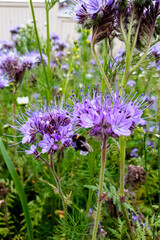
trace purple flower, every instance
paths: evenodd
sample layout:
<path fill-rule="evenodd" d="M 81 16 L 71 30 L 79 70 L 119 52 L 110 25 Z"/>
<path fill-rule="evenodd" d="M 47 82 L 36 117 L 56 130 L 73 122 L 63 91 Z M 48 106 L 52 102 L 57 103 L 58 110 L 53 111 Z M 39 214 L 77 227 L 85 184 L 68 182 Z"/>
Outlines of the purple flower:
<path fill-rule="evenodd" d="M 20 120 L 17 118 L 18 127 L 16 128 L 20 131 L 23 136 L 22 140 L 22 144 L 31 145 L 30 150 L 26 150 L 27 154 L 32 154 L 39 155 L 38 150 L 39 152 L 41 148 L 42 155 L 44 153 L 48 153 L 53 154 L 62 144 L 65 148 L 72 144 L 73 128 L 73 124 L 71 124 L 71 119 L 67 111 L 60 108 L 48 107 L 44 106 L 43 108 L 38 109 L 38 110 L 34 108 L 30 110 L 23 114 Z"/>
<path fill-rule="evenodd" d="M 127 85 L 130 87 L 132 87 L 137 83 L 133 80 L 129 80 L 127 83 Z"/>
<path fill-rule="evenodd" d="M 30 149 L 25 151 L 29 156 L 31 154 L 38 155 L 38 153 L 36 149 L 38 148 L 34 145 L 31 145 Z"/>
<path fill-rule="evenodd" d="M 116 7 L 115 6 L 114 0 L 90 0 L 86 1 L 82 0 L 78 0 L 74 10 L 75 16 L 74 15 L 74 20 L 81 24 L 85 27 L 89 28 L 93 27 L 92 41 L 95 43 L 100 41 L 107 37 L 109 37 L 112 32 L 114 28 L 115 16 Z"/>
<path fill-rule="evenodd" d="M 48 134 L 44 134 L 43 139 L 43 140 L 38 143 L 40 144 L 38 144 L 41 149 L 42 147 L 42 153 L 44 153 L 48 152 L 52 154 L 58 149 L 58 146 L 55 141 L 53 137 Z"/>
<path fill-rule="evenodd" d="M 60 38 L 59 37 L 56 33 L 52 33 L 51 35 L 50 33 L 50 40 L 53 39 L 55 43 L 56 42 L 59 41 Z"/>
<path fill-rule="evenodd" d="M 8 50 L 14 47 L 14 42 L 12 41 L 1 41 L 0 44 L 0 49 L 8 49 Z"/>
<path fill-rule="evenodd" d="M 19 34 L 19 30 L 22 28 L 20 26 L 16 26 L 15 28 L 10 29 L 10 33 L 14 35 L 15 34 Z"/>
<path fill-rule="evenodd" d="M 148 96 L 139 95 L 135 94 L 130 95 L 130 101 L 128 96 L 124 96 L 121 98 L 118 91 L 115 94 L 114 92 L 112 97 L 105 94 L 104 97 L 96 91 L 93 91 L 93 95 L 91 98 L 90 94 L 81 95 L 82 100 L 80 101 L 74 98 L 74 93 L 72 98 L 74 103 L 73 118 L 74 123 L 78 126 L 84 128 L 89 129 L 89 134 L 92 136 L 97 136 L 102 138 L 104 134 L 109 135 L 116 137 L 123 135 L 128 137 L 137 124 L 141 124 L 145 122 L 143 118 L 142 119 L 143 110 L 147 108 L 151 104 L 148 99 Z"/>
<path fill-rule="evenodd" d="M 138 153 L 138 149 L 136 148 L 135 148 L 130 152 L 130 156 L 133 157 L 137 157 L 135 158 L 139 157 Z"/>
<path fill-rule="evenodd" d="M 10 52 L 5 53 L 7 54 L 2 54 L 0 57 L 0 67 L 1 71 L 5 74 L 9 74 L 7 75 L 11 78 L 9 79 L 14 79 L 15 76 L 17 72 L 19 72 L 23 70 L 23 68 L 19 63 L 18 59 L 18 55 L 17 54 L 10 51 Z"/>
<path fill-rule="evenodd" d="M 65 53 L 61 51 L 59 51 L 55 53 L 55 58 L 59 58 L 57 59 L 61 58 L 60 59 L 65 56 Z"/>
<path fill-rule="evenodd" d="M 66 70 L 68 70 L 69 66 L 67 63 L 63 63 L 61 66 L 61 69 Z"/>
<path fill-rule="evenodd" d="M 94 65 L 96 64 L 96 61 L 93 59 L 91 59 L 90 62 L 93 66 Z"/>
<path fill-rule="evenodd" d="M 139 221 L 141 224 L 142 220 L 142 214 L 140 213 L 139 212 L 137 217 L 133 212 L 131 212 L 132 216 L 132 219 L 134 222 Z"/>
<path fill-rule="evenodd" d="M 125 49 L 121 49 L 121 51 L 120 49 L 114 57 L 115 62 L 118 63 L 122 61 L 123 59 L 124 61 L 124 57 L 126 53 L 126 50 Z"/>
<path fill-rule="evenodd" d="M 24 67 L 30 70 L 31 68 L 40 64 L 40 57 L 38 53 L 36 53 L 32 52 L 32 53 L 21 56 L 20 59 L 21 62 Z"/>

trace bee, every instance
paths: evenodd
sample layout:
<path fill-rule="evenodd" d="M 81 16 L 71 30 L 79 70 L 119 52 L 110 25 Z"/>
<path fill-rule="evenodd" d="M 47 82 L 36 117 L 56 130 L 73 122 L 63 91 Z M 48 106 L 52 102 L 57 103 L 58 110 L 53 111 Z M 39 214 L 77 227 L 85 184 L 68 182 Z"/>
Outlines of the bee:
<path fill-rule="evenodd" d="M 72 138 L 74 145 L 75 151 L 81 150 L 80 151 L 80 155 L 87 155 L 92 151 L 94 150 L 91 148 L 91 147 L 86 141 L 85 137 L 81 135 L 75 134 L 75 136 L 74 134 Z"/>

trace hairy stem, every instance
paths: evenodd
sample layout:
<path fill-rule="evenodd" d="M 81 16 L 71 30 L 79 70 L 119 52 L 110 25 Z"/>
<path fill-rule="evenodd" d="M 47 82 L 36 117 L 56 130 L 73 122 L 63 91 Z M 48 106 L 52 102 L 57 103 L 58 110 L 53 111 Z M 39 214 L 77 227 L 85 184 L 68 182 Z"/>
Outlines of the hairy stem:
<path fill-rule="evenodd" d="M 126 62 L 125 71 L 122 79 L 121 88 L 120 94 L 122 93 L 123 89 L 124 88 L 126 84 L 128 79 L 128 74 L 130 69 L 132 57 L 133 52 L 132 55 L 130 49 L 131 41 L 132 29 L 134 17 L 135 9 L 133 8 L 131 15 L 131 16 L 130 22 L 129 29 L 127 37 L 125 34 L 123 25 L 122 20 L 122 13 L 120 16 L 120 21 L 121 19 L 120 23 L 121 29 L 123 36 L 124 40 L 125 38 L 126 52 Z"/>
<path fill-rule="evenodd" d="M 124 40 L 125 44 L 127 44 L 127 39 L 126 35 L 123 24 L 122 12 L 120 15 L 120 26 L 121 30 Z"/>
<path fill-rule="evenodd" d="M 32 0 L 30 0 L 30 4 L 31 10 L 33 21 L 35 31 L 37 43 L 40 55 L 43 68 L 44 75 L 45 75 L 46 82 L 48 89 L 48 93 L 50 89 L 48 79 L 45 65 L 42 54 L 41 46 L 38 32 L 36 22 L 34 10 Z M 50 95 L 48 98 L 49 98 L 48 100 L 50 99 Z M 48 97 L 48 94 L 47 95 Z"/>
<path fill-rule="evenodd" d="M 102 147 L 101 164 L 100 176 L 99 185 L 99 191 L 97 207 L 96 217 L 95 220 L 93 233 L 92 238 L 92 240 L 96 240 L 97 231 L 100 217 L 100 212 L 102 203 L 101 196 L 102 198 L 103 188 L 104 174 L 105 170 L 106 158 L 106 145 L 107 139 L 105 135 L 104 138 L 102 142 Z"/>
<path fill-rule="evenodd" d="M 93 185 L 94 173 L 94 162 L 95 156 L 95 152 L 94 150 L 91 154 L 90 152 L 90 160 L 89 158 L 90 162 L 90 185 Z M 90 187 L 88 197 L 88 199 L 86 212 L 88 215 L 89 210 L 91 207 L 92 201 L 93 191 Z"/>
<path fill-rule="evenodd" d="M 152 33 L 151 31 L 149 42 L 146 48 L 144 53 L 141 58 L 131 70 L 128 74 L 128 79 L 129 77 L 140 65 L 146 57 L 147 55 L 151 44 L 153 32 L 154 28 L 153 27 Z"/>
<path fill-rule="evenodd" d="M 93 42 L 93 40 L 91 44 L 92 51 L 97 63 L 103 78 L 104 79 L 107 86 L 111 95 L 112 95 L 112 89 L 108 80 L 104 71 L 103 67 L 102 67 L 98 57 L 95 50 L 95 46 Z"/>
<path fill-rule="evenodd" d="M 126 143 L 125 136 L 120 136 L 120 195 L 121 197 L 125 197 L 124 188 L 124 184 L 125 168 L 125 155 Z M 129 232 L 130 239 L 133 240 L 135 239 L 133 234 L 131 226 L 129 220 L 127 211 L 123 202 L 121 205 L 123 213 L 124 218 Z"/>
<path fill-rule="evenodd" d="M 146 142 L 147 134 L 144 134 L 144 151 L 143 149 L 144 153 L 144 158 L 145 168 L 144 166 L 145 170 L 145 185 L 147 197 L 149 202 L 152 209 L 152 213 L 154 214 L 154 210 L 152 205 L 152 201 L 151 200 L 149 191 L 148 186 L 148 177 L 147 162 L 147 157 Z"/>
<path fill-rule="evenodd" d="M 45 0 L 45 4 L 46 18 L 46 26 L 47 40 L 47 50 L 48 64 L 48 69 L 50 69 L 50 43 L 49 28 L 49 10 L 47 0 Z"/>
<path fill-rule="evenodd" d="M 50 163 L 50 168 L 56 182 L 58 189 L 60 197 L 62 201 L 64 211 L 64 215 L 65 223 L 67 222 L 67 206 L 65 198 L 61 188 L 60 179 L 59 179 L 55 170 L 52 157 L 51 153 L 49 157 Z"/>
<path fill-rule="evenodd" d="M 158 214 L 159 216 L 160 210 L 160 136 L 158 139 L 158 171 L 159 185 L 159 205 Z M 159 124 L 159 137 L 160 135 L 160 122 Z"/>
<path fill-rule="evenodd" d="M 106 73 L 108 69 L 107 62 L 107 57 L 108 53 L 107 49 L 108 45 L 107 47 L 108 43 L 107 45 L 107 38 L 104 39 L 103 50 L 103 68 L 105 73 Z M 101 85 L 102 91 L 102 92 L 103 97 L 105 93 L 105 81 L 103 77 Z"/>

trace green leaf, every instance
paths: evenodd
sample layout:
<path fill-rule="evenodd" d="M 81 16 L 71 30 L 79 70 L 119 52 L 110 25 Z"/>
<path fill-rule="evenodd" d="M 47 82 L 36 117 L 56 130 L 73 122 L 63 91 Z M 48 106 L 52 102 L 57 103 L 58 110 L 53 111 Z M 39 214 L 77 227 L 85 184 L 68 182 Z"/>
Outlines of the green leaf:
<path fill-rule="evenodd" d="M 22 206 L 24 214 L 26 221 L 28 233 L 30 240 L 33 240 L 33 234 L 31 221 L 29 213 L 29 211 L 26 198 L 23 187 L 21 183 L 18 175 L 10 158 L 0 137 L 0 149 L 1 151 L 6 164 L 11 175 L 15 185 L 15 187 L 18 193 Z"/>

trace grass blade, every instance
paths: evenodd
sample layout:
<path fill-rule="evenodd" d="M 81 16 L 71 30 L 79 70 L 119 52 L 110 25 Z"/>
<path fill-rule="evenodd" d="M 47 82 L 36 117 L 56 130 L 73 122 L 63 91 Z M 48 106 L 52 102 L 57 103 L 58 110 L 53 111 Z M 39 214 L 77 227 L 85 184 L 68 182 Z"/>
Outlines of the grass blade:
<path fill-rule="evenodd" d="M 26 198 L 23 187 L 21 183 L 18 175 L 10 158 L 0 137 L 0 149 L 1 151 L 6 164 L 11 175 L 15 185 L 17 191 L 21 202 L 24 214 L 27 226 L 27 227 L 29 238 L 31 240 L 35 239 L 33 237 L 33 235 L 32 226 L 30 216 Z"/>

